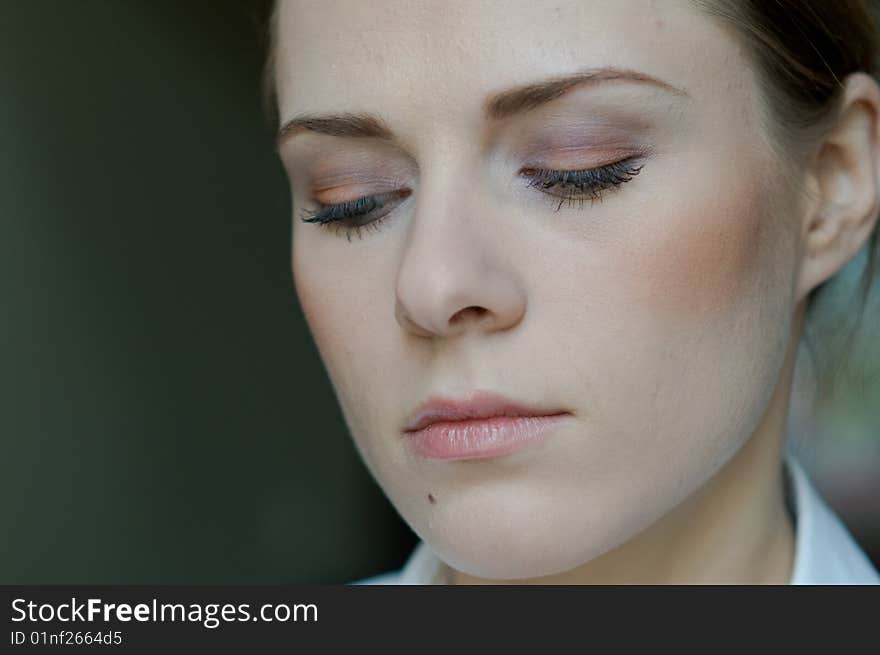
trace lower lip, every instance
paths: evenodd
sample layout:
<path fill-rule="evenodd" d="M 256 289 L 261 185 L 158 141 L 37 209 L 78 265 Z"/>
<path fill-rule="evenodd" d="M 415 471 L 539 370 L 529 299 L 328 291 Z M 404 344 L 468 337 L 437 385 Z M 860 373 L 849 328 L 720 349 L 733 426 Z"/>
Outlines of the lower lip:
<path fill-rule="evenodd" d="M 416 431 L 409 431 L 405 433 L 417 453 L 426 458 L 446 460 L 500 457 L 542 440 L 549 432 L 570 415 L 566 413 L 546 416 L 499 416 L 488 418 L 449 422 L 437 422 Z"/>

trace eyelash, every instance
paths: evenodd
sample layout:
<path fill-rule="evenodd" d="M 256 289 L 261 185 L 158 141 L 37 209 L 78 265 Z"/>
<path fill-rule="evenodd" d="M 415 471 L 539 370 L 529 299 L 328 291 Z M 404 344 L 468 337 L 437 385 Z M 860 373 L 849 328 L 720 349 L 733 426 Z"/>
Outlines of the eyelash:
<path fill-rule="evenodd" d="M 408 189 L 380 194 L 376 194 L 337 204 L 325 205 L 319 204 L 319 210 L 303 209 L 301 217 L 302 222 L 315 223 L 326 229 L 332 229 L 337 233 L 342 229 L 350 243 L 352 233 L 356 233 L 360 238 L 362 229 L 377 230 L 390 210 L 377 219 L 366 223 L 351 226 L 345 225 L 342 221 L 353 219 L 358 219 L 368 216 L 373 212 L 384 208 L 396 199 L 402 199 L 407 197 L 412 193 Z"/>
<path fill-rule="evenodd" d="M 637 157 L 631 157 L 601 167 L 578 170 L 559 170 L 535 168 L 523 169 L 520 174 L 530 179 L 528 187 L 537 188 L 545 193 L 547 189 L 559 188 L 565 191 L 565 195 L 553 194 L 546 194 L 552 197 L 561 199 L 555 211 L 559 210 L 562 204 L 567 202 L 569 207 L 577 200 L 579 209 L 583 208 L 584 200 L 589 199 L 591 203 L 600 202 L 606 192 L 612 190 L 633 179 L 642 169 L 642 165 L 636 165 Z"/>
<path fill-rule="evenodd" d="M 560 199 L 555 212 L 567 201 L 569 208 L 576 201 L 582 209 L 585 200 L 589 199 L 591 203 L 602 200 L 604 194 L 629 181 L 641 171 L 642 165 L 636 165 L 637 157 L 630 157 L 611 164 L 591 169 L 573 170 L 559 170 L 535 168 L 523 168 L 519 174 L 529 179 L 528 187 L 535 188 L 549 196 Z M 350 243 L 352 232 L 362 239 L 362 230 L 378 230 L 391 209 L 377 219 L 362 224 L 346 225 L 343 221 L 363 218 L 386 207 L 397 199 L 404 199 L 412 193 L 409 189 L 367 196 L 339 204 L 321 205 L 315 210 L 303 209 L 301 217 L 302 222 L 318 224 L 321 228 L 332 229 L 337 233 L 342 230 Z M 564 195 L 546 192 L 556 188 L 563 190 Z"/>

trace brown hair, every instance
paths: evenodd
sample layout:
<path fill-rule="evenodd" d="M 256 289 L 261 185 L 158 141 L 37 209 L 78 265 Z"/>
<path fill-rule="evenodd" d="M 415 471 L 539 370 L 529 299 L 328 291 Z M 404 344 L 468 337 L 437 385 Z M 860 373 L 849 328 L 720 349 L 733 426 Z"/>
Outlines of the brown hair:
<path fill-rule="evenodd" d="M 765 126 L 778 146 L 783 159 L 796 165 L 799 154 L 804 154 L 835 118 L 844 78 L 851 73 L 861 71 L 877 77 L 880 40 L 872 9 L 867 0 L 695 0 L 696 4 L 728 25 L 748 46 L 747 51 L 756 70 L 767 110 Z M 817 351 L 815 338 L 830 342 L 840 329 L 831 322 L 822 331 L 821 308 L 841 275 L 837 275 L 813 289 L 808 296 L 803 340 L 819 373 L 820 392 L 831 388 L 845 360 L 832 347 Z M 266 117 L 273 129 L 277 127 L 277 102 L 274 76 L 276 45 L 277 1 L 264 0 L 264 36 L 268 53 L 263 73 L 263 103 Z M 879 256 L 878 231 L 876 225 L 866 245 L 866 262 L 862 271 L 858 296 L 861 300 L 855 324 L 843 344 L 843 352 L 848 353 L 867 304 Z M 835 375 L 828 375 L 831 363 L 836 363 Z"/>

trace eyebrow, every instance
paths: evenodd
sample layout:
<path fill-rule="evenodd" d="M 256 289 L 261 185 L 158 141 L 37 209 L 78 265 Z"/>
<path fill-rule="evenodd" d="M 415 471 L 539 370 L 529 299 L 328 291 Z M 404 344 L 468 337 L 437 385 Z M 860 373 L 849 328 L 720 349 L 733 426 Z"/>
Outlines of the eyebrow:
<path fill-rule="evenodd" d="M 513 115 L 528 111 L 558 98 L 578 87 L 614 81 L 619 81 L 651 85 L 678 96 L 689 97 L 685 91 L 655 77 L 634 70 L 604 67 L 584 70 L 576 73 L 544 80 L 496 93 L 488 97 L 483 104 L 483 113 L 486 121 L 499 121 Z M 285 122 L 277 132 L 277 146 L 295 133 L 308 131 L 332 136 L 345 137 L 376 138 L 393 141 L 396 136 L 379 116 L 369 113 L 356 113 L 344 112 L 324 114 L 302 114 Z"/>

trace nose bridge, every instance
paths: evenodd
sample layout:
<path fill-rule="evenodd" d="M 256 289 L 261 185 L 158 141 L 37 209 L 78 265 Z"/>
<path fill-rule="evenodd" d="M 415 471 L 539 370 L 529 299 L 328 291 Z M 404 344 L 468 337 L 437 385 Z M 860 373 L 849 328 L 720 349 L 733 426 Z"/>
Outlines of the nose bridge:
<path fill-rule="evenodd" d="M 448 149 L 445 156 L 435 158 L 421 167 L 410 229 L 398 269 L 396 289 L 396 317 L 403 327 L 422 336 L 449 336 L 473 329 L 497 330 L 517 323 L 526 304 L 515 272 L 496 249 L 491 236 L 491 223 L 496 219 L 487 210 L 482 198 L 479 164 L 459 151 Z"/>

